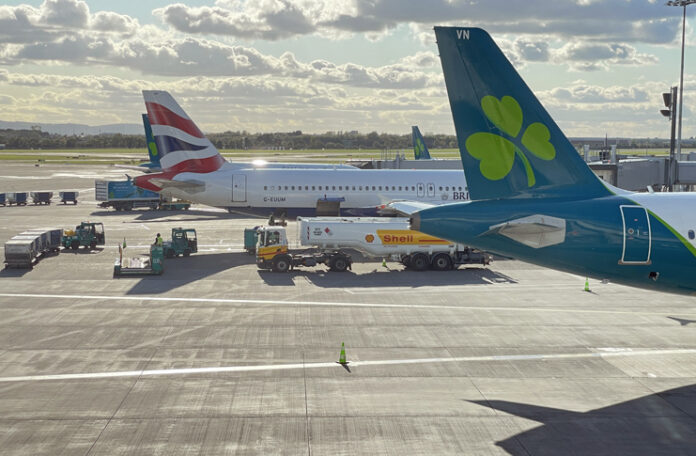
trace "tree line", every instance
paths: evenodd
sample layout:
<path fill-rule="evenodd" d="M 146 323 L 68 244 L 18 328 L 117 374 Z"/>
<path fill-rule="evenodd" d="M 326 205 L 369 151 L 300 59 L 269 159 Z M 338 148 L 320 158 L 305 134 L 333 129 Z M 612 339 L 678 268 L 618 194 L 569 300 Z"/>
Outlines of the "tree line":
<path fill-rule="evenodd" d="M 330 132 L 315 134 L 307 134 L 300 131 L 268 133 L 250 133 L 246 131 L 228 131 L 206 135 L 218 149 L 280 149 L 285 150 L 302 149 L 390 149 L 394 150 L 409 149 L 413 146 L 410 134 L 399 135 L 373 132 L 365 134 L 355 132 Z M 90 135 L 69 135 L 53 134 L 36 130 L 13 130 L 5 129 L 0 131 L 0 145 L 7 149 L 61 149 L 146 148 L 145 135 L 106 134 Z M 620 149 L 669 147 L 669 140 L 661 138 L 619 138 L 609 140 L 607 144 L 617 144 Z M 424 136 L 426 144 L 431 149 L 458 148 L 455 135 L 434 134 Z M 573 145 L 579 148 L 584 144 L 590 144 L 592 150 L 604 147 L 604 138 L 570 138 Z M 694 138 L 683 138 L 682 147 L 696 147 Z"/>
<path fill-rule="evenodd" d="M 300 131 L 269 133 L 251 133 L 244 131 L 228 131 L 221 133 L 214 133 L 206 135 L 218 149 L 282 149 L 286 150 L 301 149 L 408 149 L 412 147 L 411 134 L 399 135 L 373 132 L 364 134 L 356 132 L 331 132 L 316 134 L 307 134 Z M 35 130 L 0 130 L 0 142 L 7 149 L 83 149 L 116 148 L 146 148 L 145 135 L 104 134 L 94 135 L 68 135 L 52 134 Z M 430 148 L 457 148 L 455 135 L 425 135 L 426 145 Z"/>

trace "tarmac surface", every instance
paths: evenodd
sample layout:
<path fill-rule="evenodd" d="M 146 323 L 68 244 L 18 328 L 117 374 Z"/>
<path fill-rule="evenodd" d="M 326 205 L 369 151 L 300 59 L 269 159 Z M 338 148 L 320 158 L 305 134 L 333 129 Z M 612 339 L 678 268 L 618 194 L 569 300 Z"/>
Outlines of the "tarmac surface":
<path fill-rule="evenodd" d="M 281 274 L 257 270 L 252 257 L 242 251 L 243 229 L 263 223 L 199 205 L 181 213 L 138 210 L 124 213 L 96 208 L 92 187 L 95 176 L 116 178 L 124 172 L 93 167 L 6 165 L 0 171 L 0 191 L 82 189 L 77 206 L 0 207 L 0 241 L 31 227 L 73 227 L 84 219 L 105 223 L 107 245 L 94 251 L 66 251 L 43 259 L 31 270 L 0 270 L 0 446 L 2 455 L 366 454 L 411 455 L 691 455 L 696 454 L 696 298 L 656 293 L 590 280 L 591 292 L 582 291 L 586 279 L 510 260 L 447 272 L 412 272 L 395 263 L 359 262 L 347 273 L 329 273 L 324 266 Z M 166 260 L 163 276 L 111 278 L 118 247 L 126 238 L 125 256 L 145 254 L 158 231 L 167 239 L 173 226 L 196 227 L 201 251 L 191 257 Z M 346 347 L 348 366 L 337 364 L 342 341 Z"/>

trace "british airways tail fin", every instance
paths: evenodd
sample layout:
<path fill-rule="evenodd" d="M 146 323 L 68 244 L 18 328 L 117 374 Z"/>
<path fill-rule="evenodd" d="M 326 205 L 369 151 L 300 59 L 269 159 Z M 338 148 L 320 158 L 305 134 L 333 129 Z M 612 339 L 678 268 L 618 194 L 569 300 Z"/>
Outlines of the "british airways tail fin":
<path fill-rule="evenodd" d="M 486 199 L 516 197 L 573 196 L 591 197 L 611 194 L 586 164 L 486 31 L 478 28 L 446 27 L 434 27 L 437 41 L 461 156 L 471 199 Z"/>
<path fill-rule="evenodd" d="M 152 133 L 152 129 L 148 119 L 148 114 L 142 114 L 143 125 L 144 127 L 147 145 L 148 149 L 148 153 L 150 161 L 142 166 L 145 166 L 149 168 L 161 168 L 160 158 L 156 144 Z"/>
<path fill-rule="evenodd" d="M 420 160 L 431 159 L 428 148 L 425 143 L 424 139 L 419 130 L 418 126 L 412 126 L 412 137 L 414 153 L 416 160 Z"/>
<path fill-rule="evenodd" d="M 214 146 L 205 136 L 169 93 L 165 91 L 142 91 L 147 110 L 147 116 L 152 129 L 152 134 L 160 159 L 161 168 L 168 172 L 184 172 L 207 173 L 218 169 L 226 162 Z"/>

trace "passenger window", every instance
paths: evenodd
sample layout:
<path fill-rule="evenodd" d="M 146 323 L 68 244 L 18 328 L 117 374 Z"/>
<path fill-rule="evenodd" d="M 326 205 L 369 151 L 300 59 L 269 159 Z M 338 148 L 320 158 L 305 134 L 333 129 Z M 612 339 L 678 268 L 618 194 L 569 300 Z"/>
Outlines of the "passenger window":
<path fill-rule="evenodd" d="M 352 186 L 352 190 L 355 191 L 356 189 L 356 187 L 354 186 Z"/>
<path fill-rule="evenodd" d="M 305 186 L 305 190 L 309 190 L 309 186 Z"/>
<path fill-rule="evenodd" d="M 266 186 L 264 186 L 264 190 L 268 190 L 268 187 Z"/>
<path fill-rule="evenodd" d="M 335 191 L 336 190 L 336 186 L 332 186 L 332 190 Z"/>
<path fill-rule="evenodd" d="M 292 186 L 291 189 L 292 190 L 294 191 L 295 190 L 295 186 Z"/>
<path fill-rule="evenodd" d="M 400 186 L 398 187 L 399 191 L 402 191 L 402 186 Z"/>
<path fill-rule="evenodd" d="M 411 190 L 411 191 L 415 191 L 416 190 L 414 185 L 413 187 L 412 185 Z"/>
<path fill-rule="evenodd" d="M 443 189 L 443 188 L 441 185 L 439 188 L 439 191 L 442 191 Z"/>
<path fill-rule="evenodd" d="M 339 191 L 342 191 L 342 186 L 339 186 Z"/>
<path fill-rule="evenodd" d="M 363 189 L 363 187 L 361 186 L 359 186 L 359 190 L 362 191 Z"/>
<path fill-rule="evenodd" d="M 315 186 L 312 186 L 312 189 L 313 191 L 316 190 Z"/>
<path fill-rule="evenodd" d="M 375 191 L 376 191 L 376 186 L 372 186 L 372 190 Z"/>
<path fill-rule="evenodd" d="M 382 190 L 382 186 L 379 186 L 379 190 L 381 191 Z"/>
<path fill-rule="evenodd" d="M 446 186 L 445 189 L 447 191 L 449 191 L 449 186 Z"/>
<path fill-rule="evenodd" d="M 689 229 L 688 234 L 689 239 L 693 240 L 695 237 L 695 235 L 694 230 L 690 230 Z"/>

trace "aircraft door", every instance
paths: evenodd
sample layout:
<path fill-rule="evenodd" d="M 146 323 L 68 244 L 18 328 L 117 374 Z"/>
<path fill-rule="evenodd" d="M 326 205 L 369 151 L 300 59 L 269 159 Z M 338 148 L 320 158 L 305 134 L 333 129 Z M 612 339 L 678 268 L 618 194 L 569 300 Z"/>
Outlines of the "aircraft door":
<path fill-rule="evenodd" d="M 425 195 L 425 185 L 422 183 L 418 183 L 417 186 L 417 197 L 419 198 L 423 198 Z"/>
<path fill-rule="evenodd" d="M 433 183 L 428 183 L 427 186 L 427 196 L 430 197 L 435 197 L 435 187 Z"/>
<path fill-rule="evenodd" d="M 640 206 L 620 206 L 623 222 L 623 250 L 620 264 L 649 264 L 651 251 L 651 230 L 649 218 L 646 209 Z"/>
<path fill-rule="evenodd" d="M 240 174 L 232 174 L 232 202 L 246 202 L 246 175 Z"/>

